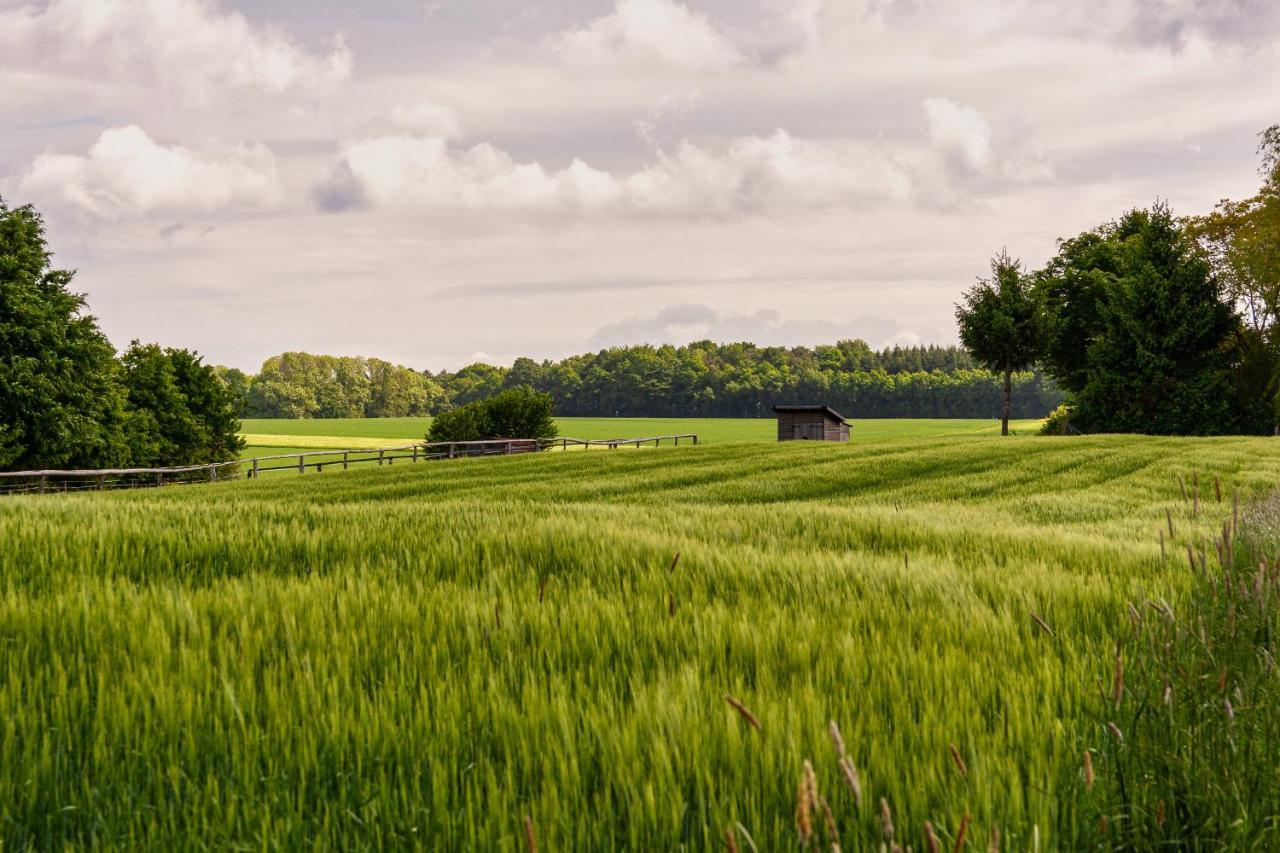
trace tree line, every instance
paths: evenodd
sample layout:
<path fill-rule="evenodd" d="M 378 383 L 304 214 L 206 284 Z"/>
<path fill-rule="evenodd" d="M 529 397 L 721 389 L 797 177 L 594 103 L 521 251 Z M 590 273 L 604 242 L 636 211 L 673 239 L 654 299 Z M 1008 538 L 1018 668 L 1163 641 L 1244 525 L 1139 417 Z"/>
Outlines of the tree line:
<path fill-rule="evenodd" d="M 120 356 L 85 309 L 85 297 L 69 290 L 74 272 L 53 268 L 40 215 L 29 206 L 10 209 L 0 198 L 0 469 L 161 467 L 233 460 L 242 447 L 235 397 L 214 370 L 191 351 L 135 342 Z"/>
<path fill-rule="evenodd" d="M 1046 431 L 1123 432 L 1178 435 L 1271 434 L 1280 420 L 1280 218 L 1280 125 L 1260 134 L 1262 189 L 1247 201 L 1223 201 L 1207 216 L 1178 219 L 1166 203 L 1126 212 L 1120 218 L 1058 243 L 1058 252 L 1041 270 L 1029 271 L 1003 251 L 992 260 L 991 277 L 974 284 L 956 310 L 962 342 L 981 364 L 1004 377 L 1004 417 L 1007 425 L 1011 376 L 1034 365 L 1066 392 L 1067 403 L 1048 420 Z"/>
<path fill-rule="evenodd" d="M 374 359 L 337 357 L 293 352 L 270 357 L 255 376 L 222 367 L 221 374 L 234 389 L 245 417 L 284 418 L 369 417 L 439 414 L 520 387 L 548 394 L 558 416 L 633 417 L 771 417 L 770 406 L 784 402 L 823 402 L 854 418 L 992 418 L 1000 411 L 1001 377 L 979 366 L 965 350 L 952 346 L 897 347 L 876 351 L 860 340 L 847 340 L 816 347 L 762 347 L 747 343 L 719 344 L 704 340 L 683 346 L 628 345 L 556 360 L 517 359 L 509 368 L 477 363 L 453 372 L 421 373 Z M 1062 401 L 1062 393 L 1040 373 L 1026 370 L 1010 378 L 1015 390 L 1014 414 L 1018 417 L 1042 417 Z"/>

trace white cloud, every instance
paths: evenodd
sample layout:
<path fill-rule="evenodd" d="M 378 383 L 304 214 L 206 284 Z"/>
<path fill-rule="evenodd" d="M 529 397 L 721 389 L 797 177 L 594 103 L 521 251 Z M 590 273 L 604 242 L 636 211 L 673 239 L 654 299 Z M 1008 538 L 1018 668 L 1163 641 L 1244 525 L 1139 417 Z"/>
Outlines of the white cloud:
<path fill-rule="evenodd" d="M 297 46 L 284 35 L 253 26 L 240 12 L 218 10 L 209 0 L 51 0 L 44 9 L 26 6 L 0 13 L 0 69 L 41 71 L 78 77 L 87 81 L 129 80 L 176 90 L 186 94 L 205 95 L 212 86 L 277 94 L 291 89 L 319 87 L 350 76 L 353 59 L 339 37 L 328 55 L 315 55 Z"/>
<path fill-rule="evenodd" d="M 844 207 L 870 201 L 891 202 L 908 200 L 913 190 L 911 169 L 875 145 L 849 141 L 817 142 L 799 139 L 780 130 L 767 137 L 746 136 L 715 147 L 682 142 L 673 153 L 658 152 L 656 162 L 634 172 L 614 173 L 598 170 L 578 160 L 560 171 L 549 171 L 536 162 L 522 163 L 488 143 L 455 152 L 444 139 L 395 136 L 371 139 L 349 146 L 330 178 L 316 193 L 326 208 L 400 205 L 424 209 L 509 211 L 600 212 L 627 215 L 726 218 L 781 209 Z"/>
<path fill-rule="evenodd" d="M 694 72 L 724 72 L 744 64 L 746 58 L 706 17 L 673 0 L 618 0 L 614 11 L 581 28 L 562 33 L 555 41 L 556 51 L 569 63 L 595 68 L 628 67 L 639 69 L 671 69 Z"/>
<path fill-rule="evenodd" d="M 922 106 L 927 120 L 929 138 L 953 162 L 968 170 L 979 173 L 985 172 L 993 163 L 992 129 L 983 114 L 975 109 L 959 105 L 945 98 L 932 97 L 924 100 Z"/>
<path fill-rule="evenodd" d="M 280 186 L 273 154 L 263 146 L 236 146 L 218 150 L 196 151 L 183 147 L 159 145 L 136 125 L 106 130 L 84 155 L 49 153 L 39 155 L 18 182 L 19 193 L 71 207 L 93 215 L 111 218 L 126 218 L 154 213 L 211 212 L 222 208 L 261 209 L 279 202 Z"/>

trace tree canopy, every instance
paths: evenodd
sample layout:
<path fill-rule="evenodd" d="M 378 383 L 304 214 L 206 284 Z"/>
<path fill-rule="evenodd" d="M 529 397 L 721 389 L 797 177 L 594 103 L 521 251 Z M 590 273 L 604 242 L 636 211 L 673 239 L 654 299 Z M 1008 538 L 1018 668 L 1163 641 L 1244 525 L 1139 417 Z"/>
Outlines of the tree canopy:
<path fill-rule="evenodd" d="M 1058 253 L 1037 276 L 1045 330 L 1044 369 L 1071 397 L 1076 425 L 1091 432 L 1136 432 L 1158 434 L 1219 434 L 1236 429 L 1239 415 L 1232 407 L 1229 349 L 1239 321 L 1223 287 L 1167 206 L 1158 204 L 1149 210 L 1135 210 L 1094 230 L 1060 242 Z"/>
<path fill-rule="evenodd" d="M 1014 372 L 1027 369 L 1038 359 L 1041 347 L 1039 314 L 1030 283 L 1025 276 L 1021 263 L 1003 252 L 991 260 L 991 279 L 980 281 L 967 291 L 956 312 L 961 342 L 979 363 L 1002 377 L 1002 434 L 1008 435 L 1012 392 L 1012 377 Z"/>
<path fill-rule="evenodd" d="M 125 400 L 113 347 L 86 311 L 84 296 L 69 290 L 74 272 L 54 268 L 44 237 L 43 220 L 31 206 L 9 209 L 0 198 L 0 468 L 99 467 L 123 464 L 130 459 L 125 430 Z"/>
<path fill-rule="evenodd" d="M 242 446 L 232 390 L 192 352 L 135 343 L 119 362 L 115 350 L 86 309 L 84 296 L 69 290 L 74 272 L 53 268 L 41 217 L 30 205 L 10 210 L 0 199 L 0 470 L 184 465 L 233 459 Z"/>
<path fill-rule="evenodd" d="M 552 415 L 553 401 L 550 395 L 525 386 L 520 386 L 502 391 L 487 399 L 473 401 L 434 418 L 427 436 L 429 442 L 469 441 L 504 438 L 551 438 L 559 433 Z"/>

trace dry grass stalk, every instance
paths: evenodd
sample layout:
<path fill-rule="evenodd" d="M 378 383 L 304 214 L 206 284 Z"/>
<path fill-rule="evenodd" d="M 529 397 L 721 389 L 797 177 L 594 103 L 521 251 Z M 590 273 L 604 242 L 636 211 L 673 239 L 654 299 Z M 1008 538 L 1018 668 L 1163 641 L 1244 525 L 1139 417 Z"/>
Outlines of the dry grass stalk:
<path fill-rule="evenodd" d="M 1122 743 L 1124 739 L 1122 731 L 1119 728 L 1114 722 L 1107 722 L 1107 730 L 1113 735 L 1117 741 Z"/>
<path fill-rule="evenodd" d="M 731 853 L 739 853 L 736 837 L 733 827 L 730 826 L 725 829 L 725 836 L 727 848 Z"/>
<path fill-rule="evenodd" d="M 1118 648 L 1116 655 L 1113 679 L 1113 693 L 1112 697 L 1114 705 L 1118 710 L 1124 694 L 1124 669 L 1122 653 Z"/>
<path fill-rule="evenodd" d="M 818 802 L 822 810 L 824 821 L 824 831 L 827 840 L 832 843 L 833 847 L 837 850 L 839 840 L 838 831 L 833 811 L 825 797 L 819 796 Z"/>
<path fill-rule="evenodd" d="M 1165 509 L 1167 524 L 1169 537 L 1172 539 L 1174 536 L 1174 530 L 1171 510 L 1167 508 Z"/>
<path fill-rule="evenodd" d="M 1222 503 L 1223 499 L 1221 485 L 1220 477 L 1215 474 L 1214 479 L 1215 494 L 1217 503 Z"/>
<path fill-rule="evenodd" d="M 539 603 L 544 603 L 546 590 L 551 578 L 549 577 L 544 578 L 539 587 L 539 592 L 538 597 Z"/>
<path fill-rule="evenodd" d="M 853 797 L 856 808 L 860 810 L 862 805 L 862 792 L 859 775 L 851 760 L 846 757 L 840 759 L 839 764 L 850 792 Z"/>
<path fill-rule="evenodd" d="M 926 845 L 929 853 L 939 853 L 940 849 L 940 844 L 931 822 L 925 820 L 924 825 Z"/>
<path fill-rule="evenodd" d="M 537 846 L 536 835 L 533 820 L 530 816 L 526 815 L 523 819 L 524 831 L 527 853 L 537 853 Z"/>
<path fill-rule="evenodd" d="M 1159 539 L 1161 558 L 1162 563 L 1166 558 L 1166 551 L 1165 538 L 1164 531 L 1161 529 Z"/>
<path fill-rule="evenodd" d="M 844 759 L 846 753 L 846 747 L 840 731 L 836 722 L 832 719 L 829 723 L 829 733 L 838 758 Z"/>
<path fill-rule="evenodd" d="M 961 776 L 966 778 L 968 772 L 967 767 L 958 749 L 955 744 L 949 744 L 949 750 L 951 758 Z"/>
<path fill-rule="evenodd" d="M 1001 836 L 999 826 L 993 826 L 991 832 L 991 839 L 988 846 L 988 853 L 1000 853 L 1000 844 Z"/>
<path fill-rule="evenodd" d="M 1156 822 L 1157 827 L 1163 827 L 1166 819 L 1165 810 L 1165 805 L 1164 800 L 1160 800 L 1157 807 Z"/>
<path fill-rule="evenodd" d="M 1190 569 L 1193 573 L 1196 571 L 1197 567 L 1192 547 L 1189 542 L 1186 546 L 1186 551 Z"/>
<path fill-rule="evenodd" d="M 802 847 L 808 847 L 813 837 L 812 817 L 816 798 L 816 784 L 811 763 L 806 759 L 804 763 L 804 770 L 797 789 L 796 808 L 796 826 Z"/>
<path fill-rule="evenodd" d="M 670 565 L 669 569 L 669 573 L 674 572 L 681 558 L 681 553 L 677 552 L 674 557 Z"/>
<path fill-rule="evenodd" d="M 1099 831 L 1100 835 L 1105 836 L 1107 835 L 1108 827 L 1108 817 L 1104 815 L 1100 817 L 1099 824 Z"/>
<path fill-rule="evenodd" d="M 1183 475 L 1179 474 L 1178 476 L 1179 482 L 1181 488 L 1182 498 L 1185 502 L 1188 498 L 1188 492 L 1187 488 L 1186 481 Z"/>
<path fill-rule="evenodd" d="M 891 811 L 886 798 L 881 797 L 879 801 L 880 811 L 880 820 L 882 831 L 886 840 L 892 842 L 894 835 L 894 828 Z"/>
<path fill-rule="evenodd" d="M 676 601 L 673 592 L 668 592 L 668 611 L 670 617 L 674 617 L 676 613 Z"/>
<path fill-rule="evenodd" d="M 501 629 L 502 625 L 501 618 L 501 611 L 499 603 L 495 603 L 494 608 L 494 612 L 495 624 L 496 628 Z"/>
<path fill-rule="evenodd" d="M 758 853 L 758 849 L 753 838 L 744 825 L 739 821 L 735 821 L 734 826 L 739 834 L 742 836 L 749 849 L 754 853 Z"/>
<path fill-rule="evenodd" d="M 957 832 L 956 839 L 953 848 L 953 853 L 959 853 L 965 844 L 967 832 L 971 821 L 971 814 L 966 813 L 963 817 Z"/>
<path fill-rule="evenodd" d="M 1193 472 L 1193 479 L 1192 493 L 1193 499 L 1193 515 L 1198 517 L 1200 505 L 1200 488 L 1198 472 Z"/>
<path fill-rule="evenodd" d="M 724 698 L 727 703 L 736 710 L 743 719 L 758 731 L 762 730 L 761 725 L 757 717 L 739 700 L 729 694 L 725 694 Z"/>
<path fill-rule="evenodd" d="M 1034 612 L 1031 612 L 1030 616 L 1034 623 L 1045 633 L 1050 637 L 1054 637 L 1054 632 L 1045 621 L 1044 619 Z"/>
<path fill-rule="evenodd" d="M 1084 778 L 1086 786 L 1086 790 L 1091 790 L 1095 782 L 1095 773 L 1092 759 L 1092 755 L 1089 750 L 1085 750 L 1083 755 Z"/>

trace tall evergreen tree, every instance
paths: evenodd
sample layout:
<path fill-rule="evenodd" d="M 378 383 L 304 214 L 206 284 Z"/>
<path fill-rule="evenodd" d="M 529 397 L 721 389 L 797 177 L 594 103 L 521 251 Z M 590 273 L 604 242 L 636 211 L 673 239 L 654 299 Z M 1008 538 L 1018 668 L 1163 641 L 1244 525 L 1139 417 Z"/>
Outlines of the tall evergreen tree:
<path fill-rule="evenodd" d="M 1070 396 L 1075 409 L 1075 423 L 1088 431 L 1163 434 L 1218 434 L 1232 431 L 1236 425 L 1227 349 L 1240 322 L 1221 285 L 1165 204 L 1158 204 L 1150 210 L 1132 210 L 1117 221 L 1060 243 L 1058 254 L 1037 277 L 1048 333 L 1044 368 Z"/>
<path fill-rule="evenodd" d="M 74 272 L 53 268 L 40 215 L 29 205 L 10 210 L 0 198 L 0 468 L 12 470 L 123 465 L 130 460 L 125 434 L 124 394 L 118 384 L 114 349 L 85 308 L 85 298 L 69 289 Z"/>

